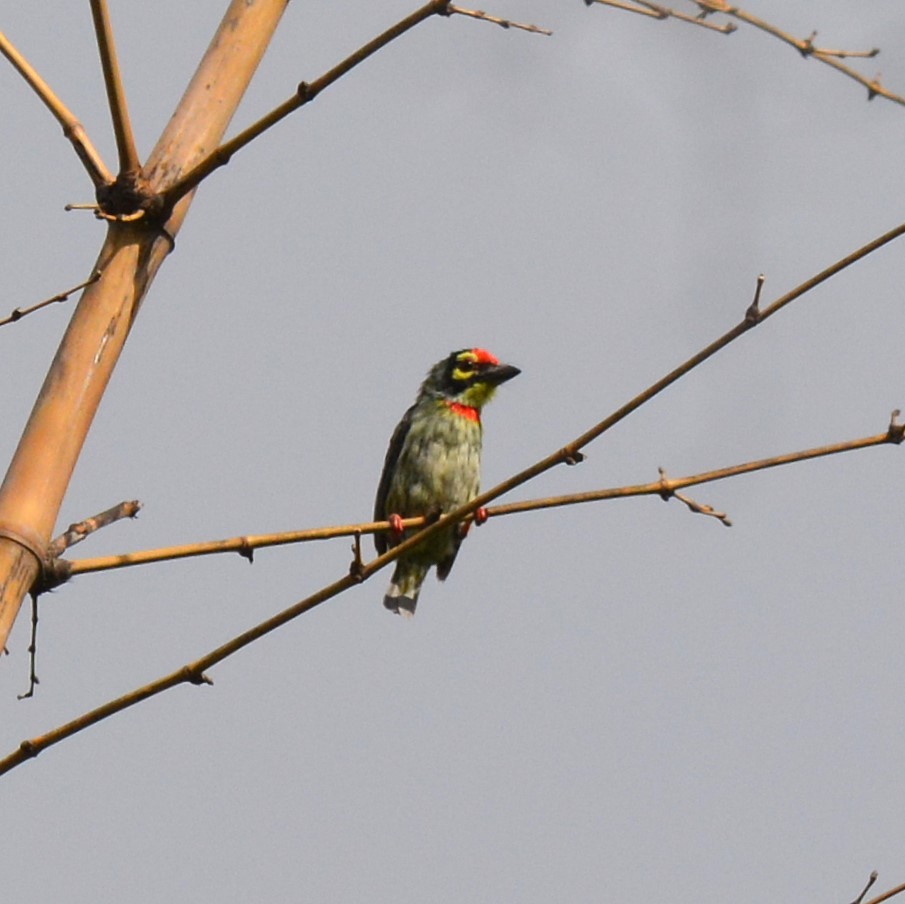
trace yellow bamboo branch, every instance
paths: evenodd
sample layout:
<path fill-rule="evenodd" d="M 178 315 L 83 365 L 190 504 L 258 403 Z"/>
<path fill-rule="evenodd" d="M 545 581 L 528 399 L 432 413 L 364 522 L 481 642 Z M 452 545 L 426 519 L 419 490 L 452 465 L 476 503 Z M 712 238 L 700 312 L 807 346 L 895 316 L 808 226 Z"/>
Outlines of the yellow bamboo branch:
<path fill-rule="evenodd" d="M 902 443 L 904 426 L 898 424 L 894 418 L 886 432 L 862 438 L 780 455 L 678 478 L 667 478 L 663 472 L 658 480 L 641 484 L 594 490 L 520 501 L 486 508 L 484 514 L 489 518 L 591 502 L 650 495 L 658 495 L 665 499 L 675 496 L 695 511 L 705 514 L 720 515 L 679 496 L 678 490 L 775 467 L 880 445 Z M 75 560 L 59 560 L 56 567 L 59 578 L 63 580 L 75 575 L 99 572 L 133 566 L 207 555 L 229 553 L 239 554 L 251 560 L 256 549 L 321 540 L 371 534 L 387 530 L 390 523 L 380 521 L 256 535 L 245 535 L 228 539 L 180 545 L 109 556 Z M 422 527 L 425 523 L 424 517 L 402 519 L 401 526 L 407 529 Z"/>
<path fill-rule="evenodd" d="M 658 495 L 665 499 L 678 495 L 677 491 L 687 487 L 708 483 L 767 469 L 857 450 L 888 444 L 900 445 L 903 440 L 903 427 L 893 420 L 889 428 L 882 433 L 847 441 L 766 458 L 679 478 L 667 478 L 662 472 L 659 480 L 641 484 L 576 493 L 496 506 L 486 509 L 488 517 L 506 515 L 535 510 L 589 502 L 649 495 Z"/>
<path fill-rule="evenodd" d="M 119 176 L 138 172 L 140 164 L 136 148 L 118 62 L 110 19 L 106 0 L 90 0 L 90 4 L 115 136 L 119 158 Z"/>
<path fill-rule="evenodd" d="M 25 594 L 35 583 L 46 557 L 46 549 L 68 482 L 92 420 L 144 296 L 168 252 L 191 202 L 186 196 L 161 228 L 145 221 L 111 224 L 96 267 L 104 275 L 85 289 L 43 385 L 0 490 L 0 649 L 4 645 Z M 254 4 L 232 0 L 205 56 L 149 160 L 150 180 L 188 169 L 203 156 L 205 148 L 217 145 L 235 110 L 280 19 L 288 0 L 260 0 Z"/>
<path fill-rule="evenodd" d="M 90 140 L 81 124 L 6 37 L 0 31 L 0 51 L 21 75 L 61 125 L 64 135 L 72 144 L 83 165 L 96 188 L 113 183 L 113 177 Z"/>

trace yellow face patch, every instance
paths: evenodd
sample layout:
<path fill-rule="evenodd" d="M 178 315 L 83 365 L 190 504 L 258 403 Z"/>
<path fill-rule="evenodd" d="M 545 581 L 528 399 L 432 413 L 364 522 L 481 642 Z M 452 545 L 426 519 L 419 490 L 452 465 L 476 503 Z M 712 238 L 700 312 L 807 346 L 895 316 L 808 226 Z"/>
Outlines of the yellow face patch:
<path fill-rule="evenodd" d="M 475 375 L 477 357 L 472 351 L 466 351 L 459 354 L 456 359 L 458 365 L 453 370 L 451 375 L 453 380 L 460 382 L 465 382 Z"/>

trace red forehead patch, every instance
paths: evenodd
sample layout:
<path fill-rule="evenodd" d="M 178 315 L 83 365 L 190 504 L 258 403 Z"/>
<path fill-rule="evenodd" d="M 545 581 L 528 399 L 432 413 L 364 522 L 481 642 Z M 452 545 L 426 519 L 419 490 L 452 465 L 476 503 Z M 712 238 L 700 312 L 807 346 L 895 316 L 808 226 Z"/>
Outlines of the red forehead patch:
<path fill-rule="evenodd" d="M 476 363 L 492 365 L 498 365 L 499 363 L 498 359 L 492 354 L 486 350 L 481 348 L 473 348 L 471 351 L 475 358 Z"/>

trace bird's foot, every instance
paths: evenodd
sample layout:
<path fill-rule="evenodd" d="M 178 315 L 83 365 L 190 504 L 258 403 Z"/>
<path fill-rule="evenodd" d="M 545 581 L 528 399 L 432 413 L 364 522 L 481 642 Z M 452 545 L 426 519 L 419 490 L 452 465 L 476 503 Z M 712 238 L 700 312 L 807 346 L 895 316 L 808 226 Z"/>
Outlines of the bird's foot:
<path fill-rule="evenodd" d="M 404 534 L 403 521 L 402 517 L 397 513 L 392 513 L 388 515 L 387 520 L 389 524 L 389 531 L 395 543 L 398 542 L 402 539 Z"/>

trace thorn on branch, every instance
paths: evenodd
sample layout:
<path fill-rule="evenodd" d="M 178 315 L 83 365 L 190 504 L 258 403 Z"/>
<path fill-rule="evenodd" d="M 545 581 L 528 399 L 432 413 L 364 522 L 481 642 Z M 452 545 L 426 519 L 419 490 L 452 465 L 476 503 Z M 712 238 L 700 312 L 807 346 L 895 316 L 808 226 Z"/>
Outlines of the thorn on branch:
<path fill-rule="evenodd" d="M 660 475 L 660 496 L 665 502 L 674 497 L 685 504 L 688 509 L 694 513 L 700 514 L 717 519 L 726 527 L 732 527 L 732 522 L 725 513 L 717 511 L 708 505 L 699 503 L 687 496 L 678 492 L 672 488 L 663 468 L 657 468 Z"/>
<path fill-rule="evenodd" d="M 896 444 L 901 444 L 905 438 L 905 424 L 899 424 L 898 419 L 901 414 L 900 408 L 892 411 L 887 436 L 889 442 Z"/>
<path fill-rule="evenodd" d="M 197 686 L 204 685 L 213 686 L 213 682 L 203 671 L 199 671 L 188 666 L 183 669 L 184 680 Z"/>
<path fill-rule="evenodd" d="M 759 306 L 762 289 L 765 281 L 765 275 L 760 273 L 757 278 L 754 299 L 746 311 L 745 316 L 745 321 L 752 324 L 757 324 L 761 319 L 761 311 Z"/>
<path fill-rule="evenodd" d="M 863 901 L 866 895 L 869 890 L 877 880 L 878 874 L 876 870 L 873 870 L 870 874 L 869 878 L 864 888 L 860 894 L 851 904 L 862 904 Z"/>
<path fill-rule="evenodd" d="M 562 458 L 564 463 L 569 466 L 573 466 L 582 463 L 585 459 L 586 456 L 579 450 L 567 447 L 562 450 Z"/>

